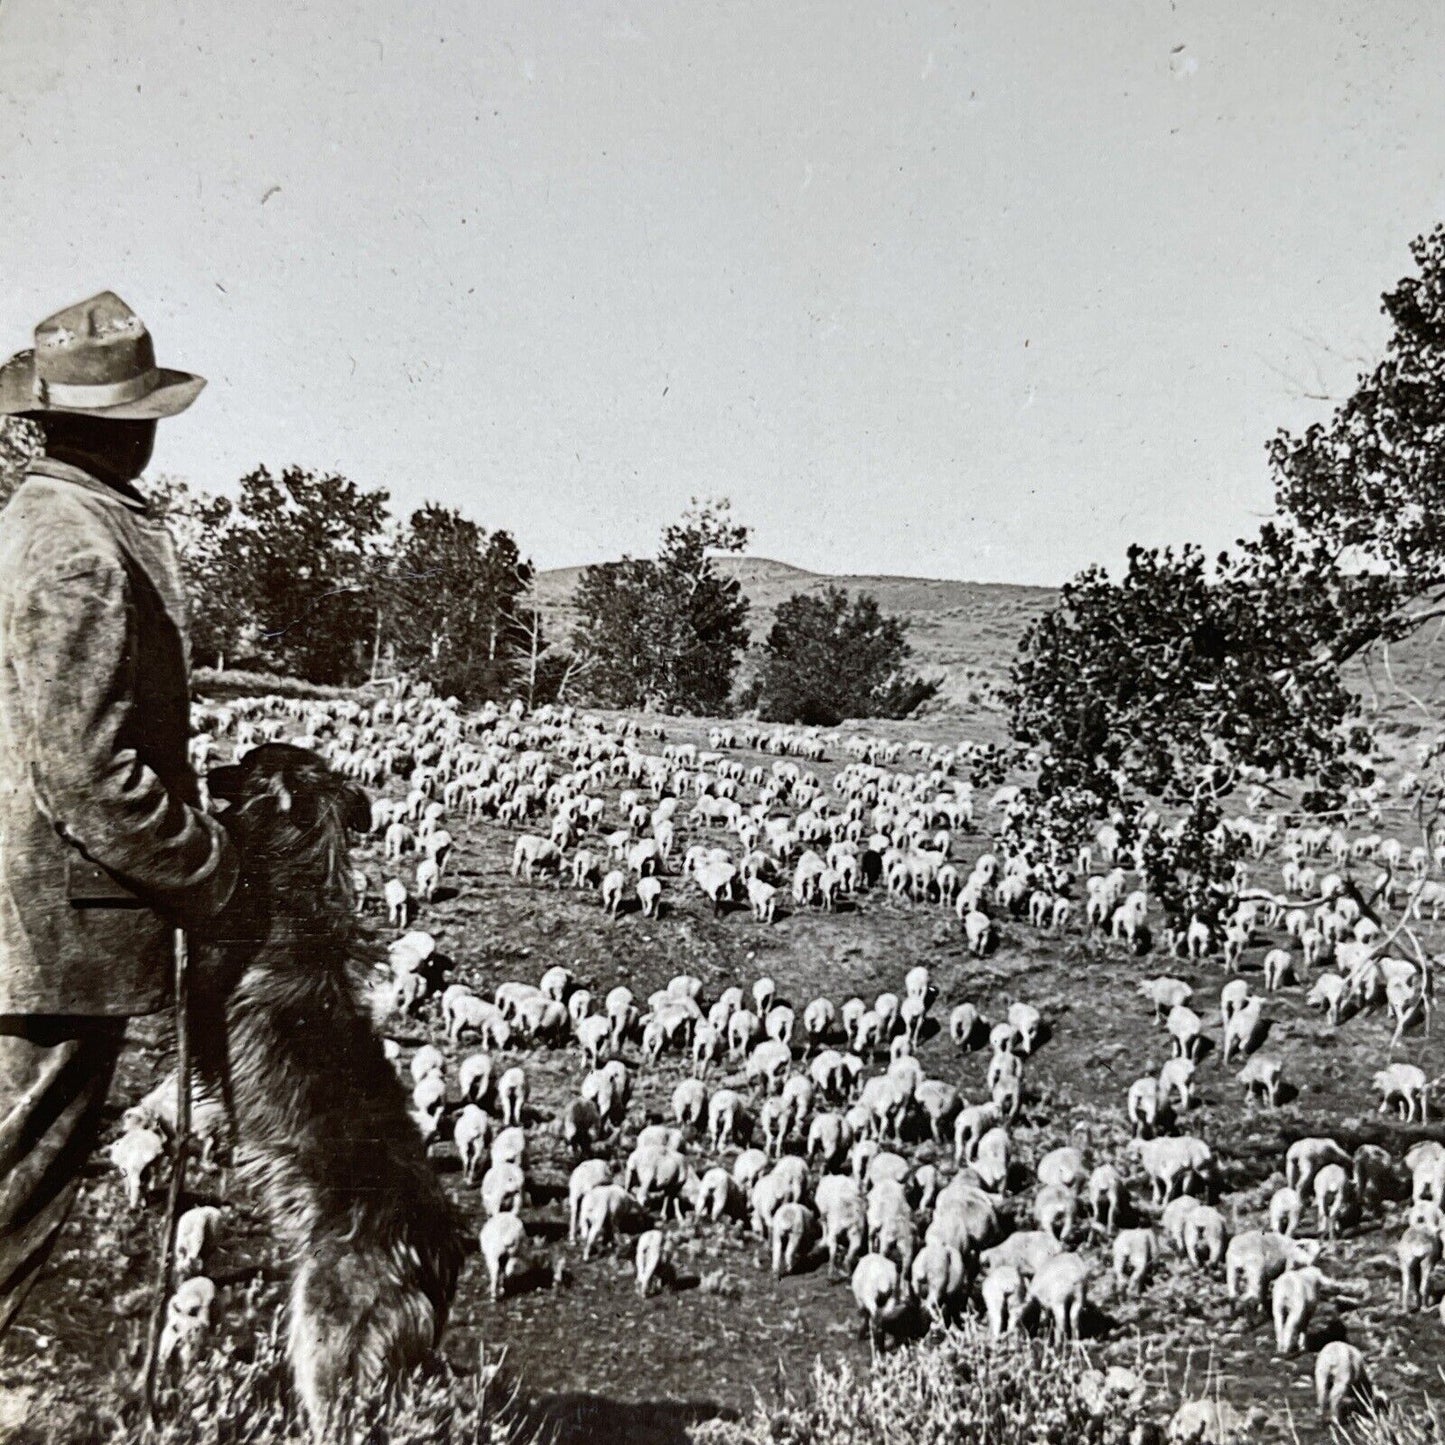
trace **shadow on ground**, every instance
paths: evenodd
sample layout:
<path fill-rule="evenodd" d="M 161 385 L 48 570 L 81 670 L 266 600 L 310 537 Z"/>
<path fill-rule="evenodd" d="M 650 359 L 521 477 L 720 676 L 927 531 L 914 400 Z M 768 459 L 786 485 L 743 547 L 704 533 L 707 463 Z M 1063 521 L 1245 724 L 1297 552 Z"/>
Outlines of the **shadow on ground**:
<path fill-rule="evenodd" d="M 689 1428 L 705 1420 L 716 1418 L 735 1419 L 737 1412 L 704 1402 L 625 1402 L 583 1393 L 545 1395 L 535 1402 L 530 1413 L 558 1445 L 687 1445 Z"/>

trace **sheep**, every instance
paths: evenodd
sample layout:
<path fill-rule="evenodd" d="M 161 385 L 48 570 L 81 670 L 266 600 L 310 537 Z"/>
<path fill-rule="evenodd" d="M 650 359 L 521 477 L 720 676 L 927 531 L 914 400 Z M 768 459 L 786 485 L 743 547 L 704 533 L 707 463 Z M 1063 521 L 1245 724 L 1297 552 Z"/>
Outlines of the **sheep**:
<path fill-rule="evenodd" d="M 1170 1419 L 1165 1438 L 1172 1445 L 1245 1445 L 1252 1432 L 1252 1424 L 1224 1400 L 1205 1398 L 1183 1402 Z"/>
<path fill-rule="evenodd" d="M 627 874 L 623 871 L 615 868 L 608 871 L 602 879 L 600 887 L 600 900 L 603 911 L 615 920 L 619 916 L 624 898 Z"/>
<path fill-rule="evenodd" d="M 590 1151 L 603 1131 L 603 1123 L 600 1111 L 593 1100 L 579 1098 L 568 1101 L 561 1116 L 561 1135 L 564 1143 L 574 1157 L 584 1155 Z"/>
<path fill-rule="evenodd" d="M 1130 1087 L 1127 1097 L 1127 1114 L 1130 1121 L 1132 1133 L 1136 1136 L 1149 1137 L 1154 1132 L 1161 1114 L 1166 1108 L 1166 1096 L 1160 1087 L 1159 1080 L 1153 1077 L 1137 1079 Z"/>
<path fill-rule="evenodd" d="M 661 879 L 652 875 L 639 877 L 635 889 L 641 908 L 642 916 L 649 919 L 658 919 L 660 910 L 660 905 L 663 893 L 663 885 Z"/>
<path fill-rule="evenodd" d="M 769 1223 L 769 1236 L 772 1273 L 779 1277 L 794 1273 L 818 1234 L 818 1219 L 812 1210 L 798 1201 L 786 1201 L 775 1210 Z"/>
<path fill-rule="evenodd" d="M 1129 1208 L 1127 1189 L 1113 1165 L 1105 1164 L 1094 1168 L 1087 1181 L 1087 1194 L 1090 1210 L 1096 1223 L 1107 1231 L 1115 1230 Z"/>
<path fill-rule="evenodd" d="M 1207 1144 L 1191 1136 L 1131 1140 L 1130 1149 L 1139 1159 L 1150 1181 L 1155 1204 L 1162 1205 L 1174 1197 L 1176 1193 L 1189 1192 L 1192 1185 L 1203 1177 L 1212 1162 L 1212 1154 Z"/>
<path fill-rule="evenodd" d="M 858 1102 L 870 1121 L 869 1129 L 874 1137 L 890 1136 L 895 1140 L 899 1138 L 910 1098 L 907 1086 L 896 1077 L 886 1074 L 869 1078 L 865 1083 Z"/>
<path fill-rule="evenodd" d="M 1304 1265 L 1285 1269 L 1274 1279 L 1271 1289 L 1271 1311 L 1279 1356 L 1291 1357 L 1302 1347 L 1305 1332 L 1317 1306 L 1323 1284 L 1323 1274 L 1315 1265 Z"/>
<path fill-rule="evenodd" d="M 966 913 L 963 919 L 964 932 L 968 948 L 976 957 L 983 958 L 994 944 L 994 932 L 992 920 L 983 912 L 975 909 Z"/>
<path fill-rule="evenodd" d="M 903 1314 L 909 1304 L 905 1277 L 892 1260 L 878 1254 L 868 1253 L 858 1260 L 851 1275 L 851 1290 L 861 1316 L 863 1328 L 876 1347 L 880 1343 L 884 1329 Z"/>
<path fill-rule="evenodd" d="M 665 1237 L 661 1229 L 651 1229 L 640 1235 L 637 1241 L 635 1257 L 636 1288 L 640 1297 L 646 1298 L 657 1288 L 664 1284 L 668 1276 L 668 1263 Z"/>
<path fill-rule="evenodd" d="M 1283 1061 L 1257 1054 L 1248 1060 L 1236 1076 L 1237 1081 L 1243 1086 L 1246 1100 L 1251 1102 L 1258 1094 L 1272 1108 L 1278 1107 L 1280 1093 L 1283 1086 Z"/>
<path fill-rule="evenodd" d="M 1078 1339 L 1081 1316 L 1087 1301 L 1087 1285 L 1091 1272 L 1088 1262 L 1078 1254 L 1064 1252 L 1044 1261 L 1033 1276 L 1028 1293 L 1029 1302 L 1037 1306 L 1051 1318 L 1055 1337 L 1059 1341 Z"/>
<path fill-rule="evenodd" d="M 1213 1206 L 1203 1204 L 1189 1212 L 1183 1222 L 1183 1253 L 1199 1268 L 1215 1268 L 1223 1262 L 1229 1233 L 1223 1214 Z"/>
<path fill-rule="evenodd" d="M 1048 1230 L 1017 1230 L 1000 1243 L 981 1250 L 979 1257 L 982 1265 L 990 1271 L 1002 1265 L 1012 1266 L 1027 1278 L 1031 1278 L 1045 1262 L 1064 1252 L 1064 1245 Z"/>
<path fill-rule="evenodd" d="M 406 885 L 401 879 L 392 878 L 387 880 L 383 888 L 383 898 L 389 923 L 393 926 L 400 928 L 406 927 L 410 917 L 411 907 L 411 898 Z"/>
<path fill-rule="evenodd" d="M 1352 1166 L 1352 1157 L 1330 1137 L 1311 1136 L 1294 1141 L 1286 1151 L 1285 1168 L 1286 1184 L 1303 1195 L 1308 1192 L 1319 1169 L 1331 1163 L 1346 1167 Z"/>
<path fill-rule="evenodd" d="M 1079 1226 L 1080 1201 L 1072 1188 L 1058 1184 L 1049 1184 L 1042 1187 L 1036 1195 L 1033 1210 L 1034 1218 L 1039 1227 L 1048 1231 L 1066 1245 L 1076 1234 Z"/>
<path fill-rule="evenodd" d="M 1428 1122 L 1428 1092 L 1431 1082 L 1422 1069 L 1415 1065 L 1403 1063 L 1394 1063 L 1372 1075 L 1372 1082 L 1382 1097 L 1378 1112 L 1385 1113 L 1397 1108 L 1402 1119 L 1408 1123 L 1419 1122 Z"/>
<path fill-rule="evenodd" d="M 746 1212 L 746 1195 L 744 1190 L 724 1168 L 714 1167 L 706 1172 L 699 1181 L 694 1206 L 699 1217 L 716 1221 L 726 1218 L 741 1220 Z"/>
<path fill-rule="evenodd" d="M 1432 1200 L 1438 1205 L 1445 1206 L 1445 1145 L 1431 1139 L 1412 1146 L 1405 1156 L 1405 1164 L 1411 1175 L 1412 1184 L 1411 1193 L 1412 1203 L 1417 1204 L 1426 1199 Z"/>
<path fill-rule="evenodd" d="M 1351 1176 L 1340 1164 L 1330 1163 L 1321 1167 L 1314 1176 L 1313 1187 L 1319 1230 L 1323 1238 L 1331 1240 L 1337 1237 L 1342 1223 L 1354 1213 L 1356 1203 L 1354 1183 Z"/>
<path fill-rule="evenodd" d="M 588 1191 L 598 1186 L 612 1183 L 611 1165 L 606 1161 L 593 1159 L 582 1162 L 573 1169 L 569 1178 L 568 1190 L 569 1242 L 576 1243 L 579 1236 L 580 1210 L 584 1198 Z"/>
<path fill-rule="evenodd" d="M 1269 1228 L 1282 1236 L 1293 1237 L 1299 1226 L 1303 1204 L 1302 1198 L 1297 1190 L 1289 1186 L 1283 1186 L 1273 1191 L 1268 1208 Z"/>
<path fill-rule="evenodd" d="M 160 1134 L 148 1128 L 130 1128 L 108 1148 L 108 1156 L 111 1162 L 122 1175 L 128 1202 L 132 1209 L 140 1208 L 145 1191 L 156 1164 L 165 1154 L 165 1142 Z"/>
<path fill-rule="evenodd" d="M 157 1357 L 162 1366 L 174 1357 L 183 1368 L 190 1368 L 201 1342 L 210 1329 L 217 1288 L 211 1279 L 198 1275 L 186 1279 L 177 1286 L 167 1302 L 165 1319 L 157 1350 Z"/>
<path fill-rule="evenodd" d="M 938 1143 L 943 1144 L 963 1104 L 957 1089 L 942 1080 L 926 1079 L 916 1087 L 914 1101 L 927 1120 L 931 1137 Z"/>
<path fill-rule="evenodd" d="M 1003 1127 L 995 1126 L 986 1131 L 979 1140 L 973 1154 L 973 1166 L 984 1187 L 994 1193 L 1006 1186 L 1009 1168 L 1009 1138 Z"/>
<path fill-rule="evenodd" d="M 757 1040 L 763 1036 L 763 1026 L 761 1020 L 750 1010 L 738 1009 L 728 1018 L 727 1033 L 730 1056 L 735 1059 L 743 1057 Z"/>
<path fill-rule="evenodd" d="M 526 1230 L 520 1218 L 516 1213 L 499 1213 L 490 1217 L 482 1227 L 479 1236 L 480 1249 L 489 1277 L 491 1298 L 495 1301 L 502 1298 L 507 1279 L 521 1263 L 526 1241 Z"/>
<path fill-rule="evenodd" d="M 1337 1422 L 1352 1409 L 1368 1407 L 1373 1393 L 1363 1354 L 1356 1346 L 1341 1340 L 1332 1340 L 1322 1346 L 1316 1359 L 1314 1375 L 1316 1402 L 1321 1418 Z"/>
<path fill-rule="evenodd" d="M 989 1269 L 983 1278 L 980 1286 L 990 1333 L 995 1338 L 1001 1338 L 1018 1327 L 1027 1297 L 1027 1291 L 1023 1276 L 1017 1268 L 1009 1265 L 1000 1265 Z"/>
<path fill-rule="evenodd" d="M 1141 1293 L 1158 1256 L 1157 1236 L 1151 1228 L 1132 1228 L 1121 1231 L 1115 1238 L 1112 1250 L 1113 1273 L 1119 1288 L 1135 1294 Z"/>
<path fill-rule="evenodd" d="M 968 1049 L 981 1021 L 977 1008 L 972 1003 L 963 1003 L 958 1005 L 951 1011 L 949 1019 L 949 1035 L 953 1042 L 964 1050 Z"/>
<path fill-rule="evenodd" d="M 827 1174 L 818 1182 L 815 1202 L 821 1222 L 824 1242 L 832 1269 L 846 1268 L 867 1245 L 867 1223 L 864 1199 L 856 1183 L 846 1176 Z"/>
<path fill-rule="evenodd" d="M 1180 1056 L 1167 1060 L 1161 1068 L 1158 1081 L 1161 1102 L 1167 1104 L 1172 1093 L 1177 1096 L 1179 1112 L 1187 1111 L 1193 1103 L 1193 1082 L 1196 1066 L 1192 1057 Z"/>
<path fill-rule="evenodd" d="M 637 1210 L 631 1195 L 622 1187 L 613 1183 L 596 1184 L 583 1195 L 578 1211 L 578 1233 L 582 1241 L 584 1260 L 590 1260 L 595 1250 L 612 1239 L 616 1232 L 630 1224 L 636 1218 Z"/>
<path fill-rule="evenodd" d="M 805 1032 L 811 1042 L 817 1043 L 831 1034 L 837 1023 L 837 1013 L 831 1001 L 825 998 L 816 998 L 809 1003 L 804 1011 L 803 1019 Z"/>
<path fill-rule="evenodd" d="M 623 1177 L 623 1186 L 632 1189 L 639 1204 L 646 1209 L 657 1199 L 664 1220 L 670 1205 L 680 1220 L 682 1214 L 683 1190 L 688 1178 L 687 1160 L 677 1149 L 640 1141 L 626 1161 Z"/>
<path fill-rule="evenodd" d="M 764 1029 L 769 1038 L 790 1047 L 795 1024 L 795 1011 L 786 1005 L 774 1005 L 767 1013 L 764 1019 Z"/>
<path fill-rule="evenodd" d="M 1166 1239 L 1177 1253 L 1183 1257 L 1186 1253 L 1184 1229 L 1188 1216 L 1203 1206 L 1203 1202 L 1190 1195 L 1181 1195 L 1167 1202 L 1161 1213 L 1160 1224 Z"/>
<path fill-rule="evenodd" d="M 792 1061 L 790 1048 L 787 1044 L 775 1039 L 770 1039 L 757 1045 L 748 1056 L 745 1067 L 745 1075 L 749 1083 L 761 1081 L 768 1093 L 779 1092 Z"/>
<path fill-rule="evenodd" d="M 909 1272 L 910 1283 L 914 1294 L 932 1320 L 942 1327 L 965 1298 L 969 1282 L 967 1259 L 958 1249 L 934 1241 L 924 1245 L 915 1256 Z"/>
<path fill-rule="evenodd" d="M 1292 956 L 1287 949 L 1275 948 L 1267 952 L 1263 961 L 1263 980 L 1266 991 L 1276 992 L 1288 981 L 1294 981 L 1294 965 Z"/>
<path fill-rule="evenodd" d="M 706 1089 L 700 1079 L 688 1078 L 679 1082 L 673 1092 L 671 1101 L 673 1116 L 678 1125 L 700 1129 L 706 1119 L 709 1101 Z"/>
<path fill-rule="evenodd" d="M 1227 1065 L 1234 1053 L 1249 1054 L 1253 1050 L 1262 1034 L 1264 1022 L 1263 1015 L 1263 998 L 1254 997 L 1241 1004 L 1230 1016 L 1224 1028 L 1221 1052 L 1221 1063 Z"/>
<path fill-rule="evenodd" d="M 557 1002 L 565 1003 L 569 994 L 575 986 L 575 980 L 570 970 L 559 964 L 546 970 L 539 982 L 540 991 L 544 996 Z"/>
<path fill-rule="evenodd" d="M 1160 976 L 1140 982 L 1136 991 L 1153 1005 L 1155 1022 L 1161 1022 L 1166 1011 L 1188 1004 L 1194 992 L 1191 986 L 1182 980 L 1169 976 Z"/>
<path fill-rule="evenodd" d="M 221 1209 L 212 1205 L 197 1205 L 187 1209 L 177 1220 L 175 1247 L 177 1277 L 184 1278 L 198 1273 L 213 1241 L 221 1218 Z"/>
<path fill-rule="evenodd" d="M 1235 978 L 1226 983 L 1221 991 L 1219 1006 L 1222 1026 L 1227 1026 L 1233 1016 L 1250 998 L 1249 987 L 1246 980 Z"/>
<path fill-rule="evenodd" d="M 466 1103 L 453 1125 L 453 1137 L 463 1168 L 464 1179 L 469 1184 L 475 1183 L 475 1174 L 483 1156 L 490 1129 L 490 1117 L 475 1104 Z"/>
<path fill-rule="evenodd" d="M 1428 1291 L 1431 1274 L 1441 1260 L 1442 1244 L 1440 1234 L 1434 1229 L 1412 1223 L 1404 1231 L 1395 1248 L 1395 1256 L 1401 1279 L 1401 1308 L 1406 1311 L 1428 1308 Z"/>
<path fill-rule="evenodd" d="M 1398 1189 L 1399 1181 L 1395 1163 L 1387 1151 L 1378 1145 L 1362 1144 L 1355 1150 L 1352 1165 L 1352 1174 L 1361 1205 L 1378 1209 L 1386 1197 L 1394 1197 Z"/>
<path fill-rule="evenodd" d="M 955 1120 L 954 1134 L 955 1142 L 955 1162 L 961 1165 L 975 1156 L 979 1143 L 986 1133 L 1003 1122 L 1002 1113 L 996 1105 L 991 1103 L 968 1106 L 961 1109 Z"/>
<path fill-rule="evenodd" d="M 1019 1046 L 1024 1054 L 1031 1054 L 1036 1046 L 1038 1033 L 1042 1025 L 1042 1016 L 1037 1008 L 1027 1004 L 1016 1002 L 1010 1004 L 1007 1013 L 1007 1021 L 1013 1030 Z"/>
<path fill-rule="evenodd" d="M 925 1243 L 938 1242 L 953 1246 L 971 1260 L 983 1248 L 993 1244 L 1000 1232 L 999 1216 L 990 1197 L 979 1188 L 968 1185 L 966 1174 L 956 1177 L 937 1199 L 932 1219 L 925 1234 Z"/>
<path fill-rule="evenodd" d="M 1199 1046 L 1202 1035 L 1202 1023 L 1198 1014 L 1185 1005 L 1175 1005 L 1166 1017 L 1166 1029 L 1170 1036 L 1175 1054 L 1181 1057 L 1192 1059 Z"/>
<path fill-rule="evenodd" d="M 1266 1287 L 1288 1268 L 1297 1268 L 1313 1265 L 1322 1246 L 1318 1240 L 1296 1240 L 1266 1231 L 1250 1230 L 1236 1234 L 1229 1242 L 1225 1255 L 1226 1287 L 1229 1298 L 1264 1307 Z"/>
<path fill-rule="evenodd" d="M 520 1126 L 510 1126 L 501 1130 L 496 1136 L 492 1143 L 490 1154 L 492 1164 L 512 1164 L 524 1169 L 527 1159 L 527 1142 L 525 1132 Z"/>
<path fill-rule="evenodd" d="M 524 1200 L 526 1183 L 524 1170 L 514 1163 L 492 1163 L 483 1177 L 480 1191 L 484 1210 L 489 1218 L 504 1213 L 519 1214 Z"/>
<path fill-rule="evenodd" d="M 1338 1026 L 1347 996 L 1345 979 L 1336 973 L 1326 971 L 1318 976 L 1306 998 L 1307 1006 L 1324 1011 L 1332 1025 Z"/>
<path fill-rule="evenodd" d="M 525 1072 L 521 1067 L 511 1067 L 503 1073 L 496 1086 L 496 1094 L 502 1121 L 505 1127 L 521 1124 L 524 1109 L 528 1096 L 528 1084 Z"/>

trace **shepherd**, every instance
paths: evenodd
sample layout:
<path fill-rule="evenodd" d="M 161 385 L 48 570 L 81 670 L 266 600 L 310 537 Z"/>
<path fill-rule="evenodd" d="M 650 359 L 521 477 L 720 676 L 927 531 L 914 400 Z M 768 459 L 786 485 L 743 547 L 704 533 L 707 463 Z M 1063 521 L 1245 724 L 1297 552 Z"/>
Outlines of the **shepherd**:
<path fill-rule="evenodd" d="M 137 314 L 109 291 L 55 314 L 35 327 L 34 345 L 0 367 L 0 412 L 34 422 L 44 443 L 0 518 L 0 1333 L 8 1327 L 49 1254 L 73 1201 L 79 1171 L 93 1149 L 128 1018 L 157 1012 L 169 1002 L 172 929 L 181 925 L 202 938 L 229 898 L 238 876 L 238 857 L 223 827 L 203 809 L 187 753 L 189 698 L 185 609 L 177 556 L 165 526 L 134 485 L 151 458 L 158 420 L 184 412 L 205 385 L 201 377 L 158 367 L 150 334 Z"/>

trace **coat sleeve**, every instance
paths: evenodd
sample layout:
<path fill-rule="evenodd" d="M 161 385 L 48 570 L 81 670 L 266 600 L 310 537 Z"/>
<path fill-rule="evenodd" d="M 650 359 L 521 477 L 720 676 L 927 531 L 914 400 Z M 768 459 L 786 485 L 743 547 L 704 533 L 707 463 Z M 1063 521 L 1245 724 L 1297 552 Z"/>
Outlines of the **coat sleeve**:
<path fill-rule="evenodd" d="M 123 739 L 133 735 L 134 669 L 129 640 L 130 589 L 124 570 L 114 559 L 92 554 L 50 560 L 32 575 L 14 620 L 9 648 L 21 704 L 32 725 L 31 779 L 39 802 L 60 834 L 86 855 L 187 924 L 202 924 L 220 911 L 235 885 L 238 866 L 233 845 L 216 819 L 177 796 Z"/>

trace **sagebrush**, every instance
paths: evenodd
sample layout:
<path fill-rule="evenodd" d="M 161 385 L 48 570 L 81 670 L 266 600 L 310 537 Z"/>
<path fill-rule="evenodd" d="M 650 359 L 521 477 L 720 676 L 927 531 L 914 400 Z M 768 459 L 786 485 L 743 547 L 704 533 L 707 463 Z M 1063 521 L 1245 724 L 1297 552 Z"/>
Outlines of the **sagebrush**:
<path fill-rule="evenodd" d="M 1151 1418 L 1145 1404 L 1146 1387 L 1142 1372 L 1122 1369 L 1096 1370 L 1083 1351 L 1012 1335 L 996 1340 L 975 1322 L 968 1321 L 930 1342 L 879 1355 L 868 1373 L 845 1362 L 815 1365 L 807 1396 L 770 1409 L 761 1403 L 742 1421 L 708 1421 L 690 1431 L 696 1445 L 954 1445 L 1043 1445 L 1043 1441 L 1072 1445 L 1125 1445 Z"/>

